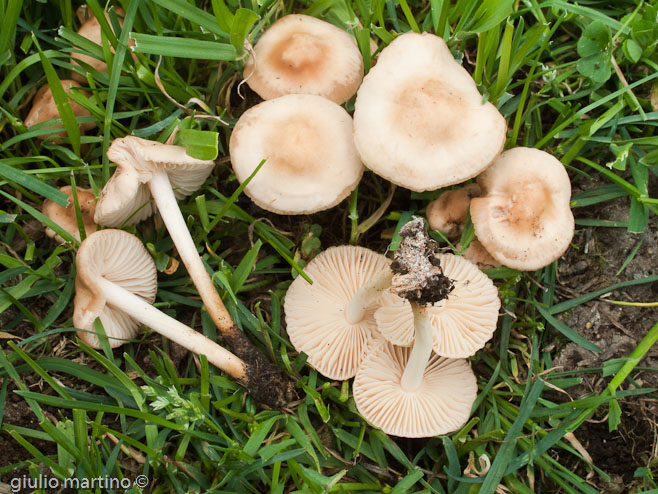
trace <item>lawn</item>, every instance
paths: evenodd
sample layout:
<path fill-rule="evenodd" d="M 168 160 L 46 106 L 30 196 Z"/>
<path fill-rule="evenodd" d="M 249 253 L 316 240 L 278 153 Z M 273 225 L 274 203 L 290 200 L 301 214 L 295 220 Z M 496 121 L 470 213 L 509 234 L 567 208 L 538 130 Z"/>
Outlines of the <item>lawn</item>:
<path fill-rule="evenodd" d="M 35 487 L 54 492 L 351 492 L 482 494 L 529 493 L 658 493 L 658 349 L 658 171 L 658 1 L 478 0 L 320 0 L 316 1 L 152 0 L 140 1 L 2 0 L 0 8 L 0 434 L 0 492 L 31 492 Z M 290 215 L 264 211 L 247 197 L 230 164 L 229 139 L 238 118 L 262 99 L 243 82 L 243 70 L 254 45 L 272 22 L 291 12 L 322 18 L 353 36 L 363 57 L 366 72 L 377 63 L 379 53 L 402 32 L 431 32 L 444 38 L 454 58 L 470 73 L 484 99 L 497 107 L 507 122 L 505 149 L 522 146 L 544 150 L 559 159 L 571 179 L 575 234 L 565 254 L 544 268 L 524 272 L 505 267 L 485 270 L 497 287 L 502 307 L 495 336 L 470 359 L 479 391 L 468 421 L 453 434 L 413 439 L 390 436 L 366 422 L 357 410 L 350 381 L 331 380 L 320 375 L 291 344 L 286 331 L 284 301 L 288 288 L 313 258 L 328 247 L 351 244 L 390 254 L 400 246 L 399 229 L 445 190 L 412 192 L 366 170 L 357 188 L 334 208 L 314 214 Z M 116 349 L 102 336 L 97 350 L 78 337 L 72 320 L 78 241 L 68 233 L 60 244 L 45 234 L 46 227 L 62 230 L 40 212 L 45 201 L 67 202 L 57 188 L 68 184 L 89 188 L 97 198 L 116 168 L 106 153 L 113 140 L 127 135 L 183 145 L 195 156 L 215 160 L 216 166 L 198 191 L 179 201 L 184 220 L 230 316 L 294 390 L 279 407 L 263 405 L 214 365 L 147 328 Z M 157 281 L 155 307 L 216 341 L 222 341 L 160 217 L 156 215 L 123 229 L 137 236 L 155 262 Z M 47 125 L 24 125 L 38 89 L 46 83 L 51 87 L 65 135 L 56 139 Z M 76 33 L 83 19 L 98 19 L 102 38 L 98 45 Z M 74 62 L 71 53 L 106 62 L 107 72 Z M 429 233 L 447 253 L 460 250 L 439 231 Z M 469 218 L 459 241 L 469 243 L 475 234 Z M 84 90 L 65 91 L 72 73 Z M 354 114 L 354 96 L 342 106 Z M 87 110 L 85 117 L 73 115 L 77 106 Z"/>

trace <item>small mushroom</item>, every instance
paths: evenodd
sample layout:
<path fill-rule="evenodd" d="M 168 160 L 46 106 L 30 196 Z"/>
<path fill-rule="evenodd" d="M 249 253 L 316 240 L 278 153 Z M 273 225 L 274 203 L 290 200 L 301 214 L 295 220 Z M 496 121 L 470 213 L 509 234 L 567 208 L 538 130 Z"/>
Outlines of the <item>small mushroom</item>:
<path fill-rule="evenodd" d="M 389 268 L 390 261 L 385 257 L 366 248 L 353 246 L 331 247 L 315 257 L 303 270 L 314 281 L 311 285 L 301 276 L 295 279 L 287 291 L 284 304 L 287 330 L 291 342 L 297 351 L 306 353 L 310 364 L 323 375 L 329 378 L 342 380 L 353 377 L 376 333 L 373 313 L 377 306 L 373 301 L 389 286 L 392 274 Z"/>
<path fill-rule="evenodd" d="M 574 218 L 570 208 L 571 183 L 563 165 L 551 155 L 541 150 L 520 147 L 511 149 L 502 154 L 477 180 L 483 195 L 471 201 L 470 213 L 476 236 L 493 258 L 508 267 L 525 271 L 536 270 L 548 265 L 562 255 L 568 247 L 574 234 Z"/>
<path fill-rule="evenodd" d="M 111 346 L 116 347 L 137 334 L 141 322 L 172 341 L 197 354 L 205 354 L 209 362 L 240 381 L 248 382 L 245 363 L 234 355 L 200 333 L 161 312 L 153 306 L 157 290 L 157 273 L 154 262 L 138 238 L 131 234 L 120 230 L 106 229 L 92 234 L 81 243 L 76 258 L 76 290 L 73 320 L 75 327 L 83 331 L 78 332 L 79 337 L 92 347 L 100 348 L 100 341 L 94 330 L 94 321 L 99 317 Z"/>
<path fill-rule="evenodd" d="M 491 255 L 477 238 L 473 238 L 466 249 L 462 254 L 464 258 L 474 264 L 480 269 L 489 269 L 501 267 L 503 265 L 491 256 Z M 456 248 L 460 248 L 459 243 Z"/>
<path fill-rule="evenodd" d="M 31 109 L 24 121 L 25 125 L 29 128 L 38 124 L 49 121 L 59 119 L 60 115 L 58 110 L 49 85 L 43 85 L 37 92 L 33 100 Z M 63 128 L 63 124 L 45 127 L 51 131 L 38 134 L 36 137 L 43 140 L 51 136 L 65 137 L 67 132 Z M 61 80 L 62 86 L 67 93 L 71 93 L 75 89 L 88 98 L 91 96 L 88 92 L 79 90 L 78 83 L 73 80 L 66 80 Z M 90 116 L 90 112 L 85 108 L 69 98 L 69 102 L 74 115 L 78 117 Z M 95 127 L 96 123 L 91 122 L 87 123 L 80 123 L 79 128 L 82 133 Z M 56 137 L 54 142 L 62 142 Z"/>
<path fill-rule="evenodd" d="M 239 181 L 244 182 L 263 160 L 267 160 L 243 191 L 259 206 L 266 210 L 281 214 L 308 214 L 327 209 L 337 204 L 349 195 L 359 182 L 364 170 L 354 147 L 351 117 L 342 107 L 320 96 L 308 95 L 286 95 L 257 105 L 244 112 L 236 124 L 230 139 L 230 155 L 233 168 Z"/>
<path fill-rule="evenodd" d="M 374 172 L 403 187 L 416 191 L 432 190 L 462 182 L 481 173 L 502 150 L 506 136 L 506 123 L 504 118 L 490 102 L 482 103 L 482 97 L 469 73 L 456 62 L 443 39 L 433 34 L 406 33 L 397 37 L 380 53 L 378 61 L 365 78 L 357 93 L 354 116 L 354 134 L 356 147 L 365 165 Z"/>
<path fill-rule="evenodd" d="M 433 247 L 426 234 L 423 220 L 417 217 L 405 225 L 400 231 L 402 241 L 393 261 L 394 276 L 392 282 L 392 291 L 407 299 L 411 305 L 415 329 L 414 345 L 411 349 L 397 347 L 383 340 L 371 350 L 360 366 L 353 385 L 353 393 L 357 408 L 364 418 L 388 434 L 406 437 L 427 437 L 454 431 L 466 422 L 477 393 L 477 386 L 474 374 L 465 360 L 445 359 L 432 354 L 433 328 L 427 305 L 444 299 L 451 294 L 453 287 L 451 280 L 443 274 L 442 264 L 432 259 Z"/>
<path fill-rule="evenodd" d="M 248 60 L 244 70 L 244 77 L 250 87 L 264 99 L 268 100 L 288 94 L 312 94 L 324 97 L 338 104 L 344 103 L 355 93 L 363 78 L 364 68 L 362 56 L 354 40 L 344 31 L 329 23 L 307 15 L 291 14 L 278 19 L 262 36 L 254 47 L 254 52 Z"/>
<path fill-rule="evenodd" d="M 67 207 L 63 207 L 56 203 L 48 199 L 44 200 L 42 207 L 43 214 L 73 236 L 76 240 L 80 241 L 80 232 L 78 224 L 74 202 L 72 187 L 67 185 L 58 189 L 69 196 L 69 203 Z M 86 237 L 96 231 L 98 227 L 94 220 L 96 200 L 92 190 L 76 187 L 76 193 Z M 59 243 L 65 243 L 64 239 L 58 235 L 50 228 L 46 228 L 45 232 L 47 236 L 53 238 Z"/>
<path fill-rule="evenodd" d="M 459 188 L 445 191 L 436 199 L 430 202 L 426 209 L 426 214 L 427 220 L 431 229 L 440 231 L 450 239 L 458 238 L 462 233 L 469 209 L 471 199 L 480 195 L 480 188 L 476 183 L 471 183 Z"/>

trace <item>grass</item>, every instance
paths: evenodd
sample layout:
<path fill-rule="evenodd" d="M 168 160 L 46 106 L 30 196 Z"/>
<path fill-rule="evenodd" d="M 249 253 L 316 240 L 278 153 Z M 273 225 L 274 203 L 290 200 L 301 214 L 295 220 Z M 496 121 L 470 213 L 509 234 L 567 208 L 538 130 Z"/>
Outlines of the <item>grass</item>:
<path fill-rule="evenodd" d="M 610 287 L 565 300 L 556 295 L 557 264 L 530 274 L 501 269 L 490 273 L 499 287 L 505 312 L 495 339 L 472 359 L 481 388 L 470 421 L 453 435 L 414 441 L 393 439 L 366 424 L 356 411 L 349 383 L 329 382 L 309 367 L 286 340 L 281 304 L 288 284 L 323 247 L 351 241 L 383 252 L 401 225 L 439 193 L 407 193 L 368 173 L 357 191 L 331 213 L 296 218 L 264 215 L 248 203 L 224 159 L 196 197 L 180 202 L 191 232 L 233 317 L 258 345 L 296 382 L 300 399 L 284 411 L 262 410 L 239 387 L 200 359 L 180 354 L 165 341 L 147 334 L 117 350 L 95 351 L 76 339 L 71 319 L 76 241 L 57 247 L 39 234 L 38 222 L 54 227 L 39 212 L 43 199 L 62 200 L 55 187 L 76 182 L 98 191 L 113 172 L 105 152 L 113 138 L 129 134 L 164 141 L 178 128 L 219 132 L 219 156 L 225 156 L 231 127 L 247 105 L 235 95 L 246 55 L 245 41 L 253 43 L 274 19 L 291 11 L 320 16 L 354 34 L 370 66 L 369 38 L 385 46 L 398 31 L 434 31 L 447 39 L 454 54 L 471 72 L 485 98 L 496 104 L 509 123 L 507 146 L 539 147 L 559 157 L 583 191 L 571 198 L 578 228 L 624 228 L 640 236 L 655 224 L 658 200 L 649 193 L 658 168 L 658 72 L 656 2 L 466 0 L 242 2 L 211 0 L 202 9 L 184 0 L 120 1 L 126 15 L 120 30 L 116 15 L 98 0 L 86 1 L 88 12 L 98 18 L 103 30 L 102 47 L 75 35 L 77 1 L 24 2 L 0 1 L 0 196 L 0 323 L 0 409 L 2 444 L 21 453 L 0 469 L 4 481 L 18 475 L 38 476 L 44 464 L 57 479 L 108 477 L 151 480 L 147 489 L 134 485 L 125 492 L 419 492 L 472 494 L 550 492 L 597 493 L 574 468 L 593 469 L 597 485 L 605 485 L 610 476 L 586 460 L 569 435 L 595 413 L 607 410 L 611 429 L 621 424 L 623 402 L 642 396 L 656 397 L 653 389 L 625 383 L 658 336 L 653 320 L 636 329 L 648 333 L 627 359 L 606 362 L 601 368 L 564 372 L 553 369 L 556 347 L 570 341 L 595 352 L 600 349 L 558 318 L 560 314 L 621 288 L 657 282 L 656 276 L 625 281 L 611 280 Z M 170 272 L 177 259 L 168 236 L 156 220 L 128 228 L 145 242 L 160 272 L 157 307 L 215 337 L 215 331 L 183 269 Z M 64 143 L 36 138 L 48 130 L 23 126 L 30 95 L 47 80 L 53 88 L 68 137 Z M 72 69 L 86 77 L 89 96 L 77 91 L 72 98 L 92 113 L 77 120 L 95 122 L 98 128 L 81 136 L 61 84 Z M 613 378 L 608 386 L 567 404 L 555 398 L 581 383 L 594 371 Z M 630 204 L 627 220 L 579 218 L 581 209 L 622 200 Z M 653 457 L 626 487 L 626 492 L 656 492 Z M 74 50 L 107 60 L 108 73 L 85 72 L 68 61 Z M 11 408 L 35 419 L 32 423 L 6 419 Z M 127 45 L 130 38 L 136 42 L 134 59 Z M 480 476 L 480 458 L 491 463 Z M 638 254 L 630 251 L 624 267 Z"/>

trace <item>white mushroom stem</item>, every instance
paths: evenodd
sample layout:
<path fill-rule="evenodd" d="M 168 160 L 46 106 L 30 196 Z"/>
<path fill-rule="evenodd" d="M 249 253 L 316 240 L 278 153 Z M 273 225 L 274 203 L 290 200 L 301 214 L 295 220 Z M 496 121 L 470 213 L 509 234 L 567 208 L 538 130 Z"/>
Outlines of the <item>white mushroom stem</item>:
<path fill-rule="evenodd" d="M 245 365 L 243 361 L 227 350 L 195 330 L 168 316 L 129 291 L 116 284 L 101 277 L 97 279 L 97 284 L 108 304 L 122 311 L 172 341 L 197 354 L 204 354 L 210 363 L 235 378 L 241 380 L 246 380 Z"/>
<path fill-rule="evenodd" d="M 412 392 L 417 390 L 421 386 L 426 368 L 432 352 L 433 340 L 432 334 L 431 319 L 426 307 L 411 302 L 414 317 L 415 337 L 413 347 L 408 361 L 401 379 L 401 386 L 404 391 Z"/>
<path fill-rule="evenodd" d="M 362 286 L 352 298 L 346 309 L 345 315 L 346 321 L 350 324 L 355 324 L 362 320 L 368 306 L 380 296 L 385 290 L 391 286 L 391 281 L 394 273 L 389 269 L 384 269 L 371 278 L 367 283 Z"/>
<path fill-rule="evenodd" d="M 217 328 L 225 335 L 235 330 L 235 326 L 199 256 L 179 207 L 166 171 L 158 169 L 153 172 L 152 177 L 148 183 L 153 198 L 173 242 L 192 280 L 195 285 L 204 304 Z"/>

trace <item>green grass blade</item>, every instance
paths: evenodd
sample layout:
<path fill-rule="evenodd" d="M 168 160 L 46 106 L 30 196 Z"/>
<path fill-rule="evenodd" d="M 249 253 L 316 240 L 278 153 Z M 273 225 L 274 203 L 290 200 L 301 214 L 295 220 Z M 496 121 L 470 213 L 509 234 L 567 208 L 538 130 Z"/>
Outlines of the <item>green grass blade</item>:
<path fill-rule="evenodd" d="M 218 42 L 191 39 L 179 37 L 168 37 L 137 33 L 132 32 L 131 37 L 135 42 L 134 51 L 140 53 L 195 59 L 210 60 L 231 61 L 236 59 L 236 50 L 232 45 Z"/>

